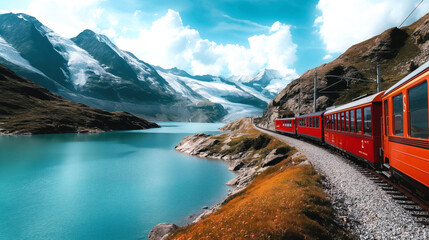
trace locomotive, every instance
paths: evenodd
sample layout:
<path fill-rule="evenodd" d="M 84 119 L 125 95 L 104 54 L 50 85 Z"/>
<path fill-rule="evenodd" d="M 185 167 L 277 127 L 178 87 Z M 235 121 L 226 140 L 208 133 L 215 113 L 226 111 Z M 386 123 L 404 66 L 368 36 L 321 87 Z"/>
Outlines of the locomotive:
<path fill-rule="evenodd" d="M 386 91 L 380 92 L 331 109 L 290 118 L 280 118 L 275 120 L 275 126 L 276 132 L 313 140 L 338 150 L 350 156 L 363 162 L 376 170 L 380 171 L 390 178 L 405 183 L 419 195 L 429 199 L 429 135 L 428 96 L 429 62 L 426 63 L 402 79 Z"/>

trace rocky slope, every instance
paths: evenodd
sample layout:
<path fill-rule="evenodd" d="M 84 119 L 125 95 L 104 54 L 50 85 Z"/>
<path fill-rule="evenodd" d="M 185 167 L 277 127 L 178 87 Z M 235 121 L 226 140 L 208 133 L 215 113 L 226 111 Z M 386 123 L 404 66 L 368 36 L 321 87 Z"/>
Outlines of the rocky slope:
<path fill-rule="evenodd" d="M 429 60 L 429 14 L 426 15 L 409 26 L 399 28 L 391 28 L 372 38 L 351 47 L 336 59 L 328 63 L 307 71 L 281 91 L 269 104 L 262 118 L 262 126 L 270 128 L 274 128 L 274 119 L 281 115 L 294 114 L 298 114 L 298 95 L 300 92 L 301 98 L 301 114 L 309 113 L 313 111 L 313 83 L 316 70 L 318 78 L 317 84 L 318 88 L 317 110 L 323 110 L 329 106 L 342 104 L 350 101 L 354 98 L 367 93 L 374 93 L 376 90 L 376 68 L 377 62 L 380 66 L 381 72 L 381 90 L 385 90 L 422 64 Z M 333 86 L 326 88 L 340 80 L 339 78 L 328 76 L 330 75 L 341 76 L 368 80 L 373 82 L 371 83 L 352 81 L 348 82 L 344 80 Z"/>
<path fill-rule="evenodd" d="M 46 89 L 29 80 L 17 75 L 6 67 L 0 65 L 0 134 L 37 134 L 60 133 L 91 132 L 96 132 L 116 130 L 124 130 L 154 128 L 160 126 L 125 112 L 108 112 L 69 101 L 50 92 Z"/>
<path fill-rule="evenodd" d="M 259 134 L 252 126 L 250 117 L 241 120 L 230 123 L 220 129 L 224 131 L 228 131 L 228 133 L 213 136 L 205 134 L 196 134 L 184 138 L 175 148 L 179 152 L 199 157 L 227 161 L 230 165 L 229 170 L 236 171 L 239 175 L 226 184 L 235 187 L 237 192 L 247 186 L 257 173 L 263 171 L 268 167 L 276 164 L 289 156 L 293 153 L 293 149 L 279 142 L 264 135 Z"/>

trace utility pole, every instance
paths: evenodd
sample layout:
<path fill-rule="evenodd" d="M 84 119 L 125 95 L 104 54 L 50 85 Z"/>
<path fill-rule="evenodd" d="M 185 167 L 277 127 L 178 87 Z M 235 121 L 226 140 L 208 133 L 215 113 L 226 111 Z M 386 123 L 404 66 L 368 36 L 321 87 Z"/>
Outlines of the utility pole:
<path fill-rule="evenodd" d="M 298 116 L 300 116 L 300 94 L 301 90 L 299 88 L 298 97 Z"/>
<path fill-rule="evenodd" d="M 315 71 L 314 86 L 314 112 L 316 112 L 316 108 L 317 106 L 316 102 L 317 98 L 317 70 Z"/>
<path fill-rule="evenodd" d="M 377 92 L 380 92 L 381 90 L 381 80 L 380 71 L 380 67 L 378 63 L 377 65 Z"/>

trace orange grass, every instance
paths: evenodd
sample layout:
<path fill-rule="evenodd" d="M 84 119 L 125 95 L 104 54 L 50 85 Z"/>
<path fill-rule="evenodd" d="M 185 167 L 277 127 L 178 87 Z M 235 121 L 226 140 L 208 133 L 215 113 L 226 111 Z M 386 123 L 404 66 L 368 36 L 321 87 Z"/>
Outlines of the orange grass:
<path fill-rule="evenodd" d="M 285 160 L 267 170 L 257 177 L 247 188 L 235 195 L 230 197 L 229 201 L 222 206 L 220 210 L 209 216 L 198 223 L 181 228 L 172 234 L 168 239 L 329 239 L 333 235 L 328 229 L 333 223 L 333 213 L 326 196 L 322 189 L 319 176 L 310 165 L 301 165 L 288 167 L 291 163 Z"/>

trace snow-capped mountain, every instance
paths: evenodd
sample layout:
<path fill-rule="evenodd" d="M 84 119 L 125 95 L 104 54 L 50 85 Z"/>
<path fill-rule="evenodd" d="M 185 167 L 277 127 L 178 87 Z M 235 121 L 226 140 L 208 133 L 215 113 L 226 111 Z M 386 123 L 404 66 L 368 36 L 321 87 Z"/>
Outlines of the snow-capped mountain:
<path fill-rule="evenodd" d="M 283 89 L 284 89 L 287 84 L 298 77 L 298 75 L 287 76 L 283 74 L 276 70 L 270 69 L 265 69 L 260 72 L 252 76 L 233 76 L 228 79 L 231 81 L 236 82 L 240 84 L 249 91 L 254 91 L 255 94 L 259 94 L 259 97 L 264 99 L 270 101 Z M 245 87 L 251 87 L 249 88 Z"/>
<path fill-rule="evenodd" d="M 105 36 L 87 29 L 74 38 L 70 39 L 64 38 L 42 24 L 35 18 L 25 14 L 9 14 L 0 14 L 0 63 L 8 67 L 17 73 L 29 79 L 70 100 L 111 111 L 127 111 L 152 120 L 195 121 L 209 121 L 232 120 L 249 115 L 260 114 L 274 95 L 276 81 L 284 82 L 274 70 L 266 70 L 255 76 L 239 79 L 226 79 L 210 75 L 198 76 L 193 76 L 182 70 L 175 68 L 169 69 L 155 68 L 128 52 L 121 50 Z"/>
<path fill-rule="evenodd" d="M 173 87 L 175 91 L 181 94 L 185 98 L 189 99 L 193 102 L 196 103 L 203 100 L 220 104 L 228 111 L 228 115 L 224 116 L 224 121 L 229 121 L 248 116 L 260 114 L 263 107 L 267 105 L 266 101 L 250 93 L 236 84 L 219 77 L 209 75 L 199 76 L 192 76 L 183 70 L 175 69 L 163 69 L 159 67 L 155 67 L 160 75 Z"/>

